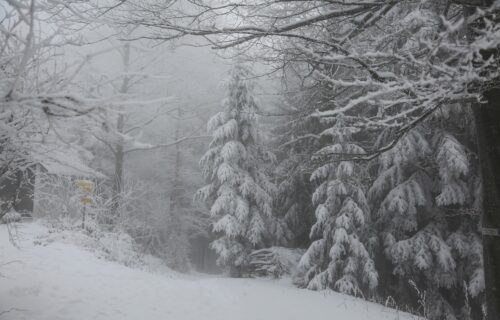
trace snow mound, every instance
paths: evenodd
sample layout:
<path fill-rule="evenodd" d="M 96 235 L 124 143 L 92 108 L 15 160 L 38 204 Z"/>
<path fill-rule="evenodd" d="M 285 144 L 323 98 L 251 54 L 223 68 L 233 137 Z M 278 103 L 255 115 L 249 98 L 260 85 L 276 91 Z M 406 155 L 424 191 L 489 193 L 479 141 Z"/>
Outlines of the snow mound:
<path fill-rule="evenodd" d="M 112 261 L 118 262 L 127 266 L 136 267 L 144 266 L 144 262 L 140 253 L 138 247 L 132 237 L 127 234 L 122 232 L 116 233 L 99 231 L 95 229 L 83 229 L 77 224 L 71 225 L 67 223 L 63 224 L 51 223 L 44 221 L 38 221 L 46 227 L 46 232 L 41 232 L 35 235 L 34 245 L 45 246 L 55 243 L 64 243 L 84 248 L 89 251 L 94 253 L 98 258 L 103 258 Z"/>
<path fill-rule="evenodd" d="M 87 225 L 83 230 L 80 223 L 70 219 L 49 220 L 39 219 L 30 229 L 33 239 L 33 245 L 43 247 L 55 244 L 68 244 L 85 250 L 93 254 L 96 258 L 116 262 L 122 265 L 151 272 L 155 272 L 165 274 L 176 274 L 177 272 L 172 270 L 165 265 L 164 261 L 151 255 L 142 253 L 138 245 L 131 236 L 123 232 L 108 232 L 100 230 L 94 225 Z"/>

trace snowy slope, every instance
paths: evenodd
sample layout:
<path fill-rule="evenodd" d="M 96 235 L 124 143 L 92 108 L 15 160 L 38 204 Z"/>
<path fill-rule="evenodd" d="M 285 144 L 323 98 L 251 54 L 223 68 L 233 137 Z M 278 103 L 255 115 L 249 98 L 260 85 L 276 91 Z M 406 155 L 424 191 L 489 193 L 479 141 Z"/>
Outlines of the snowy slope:
<path fill-rule="evenodd" d="M 0 280 L 0 319 L 59 320 L 79 319 L 84 320 L 96 319 L 173 320 L 256 320 L 273 319 L 299 320 L 316 319 L 358 320 L 413 319 L 408 315 L 373 304 L 331 292 L 316 292 L 298 289 L 283 281 L 236 279 L 183 275 L 172 272 L 155 273 L 131 268 L 99 258 L 91 252 L 68 242 L 54 241 L 41 244 L 36 240 L 48 232 L 46 228 L 36 223 L 27 223 L 20 226 L 20 249 L 15 248 L 9 241 L 6 225 L 0 225 Z M 8 313 L 1 313 L 10 309 Z"/>

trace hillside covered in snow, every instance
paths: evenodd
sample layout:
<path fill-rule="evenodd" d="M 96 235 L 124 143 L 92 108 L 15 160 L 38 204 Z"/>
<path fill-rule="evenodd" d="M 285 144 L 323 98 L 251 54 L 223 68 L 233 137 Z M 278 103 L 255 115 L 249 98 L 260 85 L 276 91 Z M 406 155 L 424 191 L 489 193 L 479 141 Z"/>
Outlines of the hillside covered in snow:
<path fill-rule="evenodd" d="M 0 318 L 7 320 L 34 320 L 141 319 L 148 320 L 163 319 L 186 320 L 197 319 L 224 320 L 237 319 L 242 320 L 291 319 L 332 319 L 355 320 L 370 319 L 375 320 L 414 319 L 414 317 L 382 306 L 329 291 L 317 292 L 294 288 L 286 279 L 279 281 L 264 279 L 236 279 L 199 275 L 186 275 L 155 266 L 150 262 L 141 266 L 130 267 L 109 260 L 95 252 L 88 250 L 91 240 L 82 234 L 56 231 L 50 229 L 36 222 L 19 224 L 14 230 L 18 248 L 9 241 L 9 233 L 6 225 L 0 225 Z"/>

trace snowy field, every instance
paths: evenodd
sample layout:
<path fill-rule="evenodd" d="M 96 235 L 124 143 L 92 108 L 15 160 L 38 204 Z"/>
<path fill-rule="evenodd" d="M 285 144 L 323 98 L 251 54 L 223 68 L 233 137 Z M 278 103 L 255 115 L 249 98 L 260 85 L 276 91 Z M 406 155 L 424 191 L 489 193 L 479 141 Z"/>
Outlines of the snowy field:
<path fill-rule="evenodd" d="M 76 243 L 72 237 L 62 236 L 54 237 L 47 228 L 37 223 L 18 224 L 19 249 L 9 243 L 7 226 L 0 224 L 0 319 L 5 320 L 68 320 L 75 319 L 88 320 L 92 319 L 177 320 L 263 320 L 267 319 L 308 320 L 324 319 L 349 320 L 416 319 L 411 316 L 374 304 L 331 292 L 316 292 L 294 288 L 287 280 L 278 281 L 261 279 L 233 279 L 210 276 L 179 274 L 164 268 L 132 268 L 105 259 Z"/>

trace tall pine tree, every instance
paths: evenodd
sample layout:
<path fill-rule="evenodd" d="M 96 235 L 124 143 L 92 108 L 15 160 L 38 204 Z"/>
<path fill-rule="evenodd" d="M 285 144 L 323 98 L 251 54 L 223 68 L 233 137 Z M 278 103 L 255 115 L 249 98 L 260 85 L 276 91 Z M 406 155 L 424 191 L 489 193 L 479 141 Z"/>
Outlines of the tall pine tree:
<path fill-rule="evenodd" d="M 317 168 L 311 175 L 311 179 L 317 186 L 312 199 L 313 203 L 316 207 L 316 221 L 311 230 L 310 236 L 314 240 L 300 261 L 299 267 L 298 284 L 316 290 L 331 288 L 340 292 L 355 295 L 362 295 L 373 292 L 378 284 L 378 274 L 368 248 L 370 240 L 369 220 L 370 216 L 369 206 L 365 195 L 360 166 L 352 161 L 344 161 L 340 159 L 338 161 L 330 162 Z M 349 155 L 363 154 L 365 150 L 353 142 L 352 135 L 360 130 L 352 127 L 346 126 L 342 118 L 338 118 L 332 127 L 320 134 L 331 142 L 318 151 L 318 155 L 326 154 Z"/>
<path fill-rule="evenodd" d="M 474 209 L 478 207 L 479 182 L 471 153 L 457 137 L 468 137 L 465 128 L 470 127 L 470 122 L 459 123 L 471 118 L 469 114 L 464 114 L 458 106 L 448 106 L 429 121 L 413 130 L 400 140 L 394 148 L 383 154 L 376 160 L 377 176 L 369 192 L 369 199 L 373 209 L 376 226 L 381 239 L 383 253 L 377 261 L 378 270 L 384 270 L 381 274 L 384 285 L 381 294 L 394 296 L 399 304 L 415 305 L 415 287 L 426 294 L 424 315 L 431 319 L 468 319 L 472 313 L 480 314 L 480 298 L 484 289 L 484 277 L 482 267 L 482 249 L 478 226 L 479 218 Z"/>
<path fill-rule="evenodd" d="M 255 97 L 255 84 L 251 81 L 252 73 L 249 68 L 241 64 L 237 64 L 232 70 L 229 79 L 227 96 L 224 102 L 224 111 L 218 113 L 208 122 L 208 128 L 213 136 L 209 149 L 200 161 L 204 176 L 209 184 L 197 191 L 197 197 L 209 203 L 211 215 L 216 219 L 212 229 L 220 236 L 212 244 L 212 248 L 219 254 L 219 263 L 228 266 L 233 276 L 239 276 L 242 268 L 247 262 L 247 257 L 251 250 L 261 248 L 272 242 L 272 236 L 269 230 L 269 226 L 273 225 L 272 203 L 273 199 L 274 187 L 269 181 L 262 165 L 265 154 L 259 145 L 259 139 L 256 127 L 256 112 L 258 107 Z"/>

